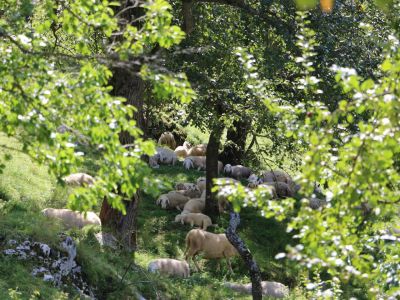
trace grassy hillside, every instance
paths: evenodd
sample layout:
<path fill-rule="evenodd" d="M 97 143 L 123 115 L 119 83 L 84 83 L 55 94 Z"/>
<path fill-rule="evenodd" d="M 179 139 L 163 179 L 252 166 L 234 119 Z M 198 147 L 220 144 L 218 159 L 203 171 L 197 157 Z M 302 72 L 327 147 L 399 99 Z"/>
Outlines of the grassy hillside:
<path fill-rule="evenodd" d="M 168 278 L 148 273 L 145 268 L 151 259 L 164 257 L 183 258 L 184 238 L 191 227 L 172 222 L 178 211 L 164 211 L 155 205 L 155 199 L 145 195 L 140 203 L 139 220 L 139 248 L 134 257 L 121 251 L 101 249 L 93 235 L 101 229 L 94 227 L 87 227 L 82 230 L 71 230 L 67 232 L 78 243 L 78 261 L 82 267 L 86 280 L 95 287 L 100 299 L 135 299 L 136 288 L 148 299 L 250 299 L 250 297 L 240 296 L 223 287 L 224 281 L 249 282 L 248 274 L 239 257 L 233 260 L 234 274 L 229 274 L 224 261 L 221 261 L 221 270 L 217 270 L 215 261 L 200 260 L 201 273 L 194 273 L 187 279 Z M 40 210 L 46 207 L 66 207 L 69 188 L 59 186 L 43 166 L 39 166 L 19 150 L 20 146 L 17 141 L 1 136 L 0 143 L 14 149 L 2 152 L 13 156 L 5 162 L 5 168 L 0 177 L 0 299 L 76 299 L 80 297 L 70 285 L 61 290 L 31 275 L 32 264 L 27 261 L 20 261 L 4 255 L 2 251 L 7 248 L 7 241 L 14 239 L 21 241 L 28 238 L 57 247 L 59 242 L 57 234 L 63 230 L 60 224 L 42 216 Z M 260 217 L 254 209 L 245 209 L 241 215 L 240 235 L 247 243 L 262 269 L 263 279 L 278 281 L 288 285 L 292 288 L 297 284 L 298 275 L 294 265 L 287 265 L 273 259 L 275 255 L 284 250 L 285 245 L 290 242 L 290 237 L 285 233 L 283 224 Z M 176 182 L 185 181 L 193 182 L 204 173 L 194 171 L 186 172 L 181 165 L 173 167 L 164 167 L 153 171 L 154 175 L 173 186 Z M 228 216 L 223 214 L 218 223 L 218 227 L 210 229 L 215 232 L 223 232 L 228 222 Z M 301 299 L 301 293 L 295 289 L 291 294 L 291 299 Z"/>

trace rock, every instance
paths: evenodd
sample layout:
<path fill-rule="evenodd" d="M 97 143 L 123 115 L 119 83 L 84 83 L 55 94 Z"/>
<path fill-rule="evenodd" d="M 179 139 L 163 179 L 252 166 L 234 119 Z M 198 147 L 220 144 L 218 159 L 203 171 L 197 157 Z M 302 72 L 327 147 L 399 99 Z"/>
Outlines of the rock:
<path fill-rule="evenodd" d="M 289 291 L 288 287 L 278 282 L 263 281 L 261 282 L 262 288 L 262 294 L 265 296 L 279 298 L 283 298 L 288 296 L 289 295 Z M 231 283 L 225 283 L 224 285 L 229 288 L 237 292 L 249 294 L 251 294 L 252 283 L 245 284 Z"/>
<path fill-rule="evenodd" d="M 111 233 L 106 233 L 100 232 L 96 234 L 95 235 L 95 236 L 97 240 L 102 247 L 106 246 L 111 248 L 113 249 L 117 249 L 117 245 L 118 241 L 117 240 Z"/>

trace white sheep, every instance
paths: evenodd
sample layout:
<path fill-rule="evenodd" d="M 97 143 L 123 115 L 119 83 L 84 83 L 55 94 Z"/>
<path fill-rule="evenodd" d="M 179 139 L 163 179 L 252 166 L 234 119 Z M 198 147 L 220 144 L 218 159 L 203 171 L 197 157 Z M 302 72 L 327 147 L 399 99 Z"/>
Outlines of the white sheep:
<path fill-rule="evenodd" d="M 174 151 L 178 157 L 182 157 L 184 158 L 188 156 L 190 154 L 188 154 L 191 147 L 191 146 L 186 140 L 182 146 L 178 146 Z"/>
<path fill-rule="evenodd" d="M 191 257 L 198 271 L 201 271 L 197 263 L 194 259 L 195 256 L 201 253 L 205 259 L 216 259 L 225 258 L 229 269 L 232 273 L 232 269 L 229 258 L 238 255 L 238 253 L 234 246 L 230 243 L 225 234 L 216 234 L 212 233 L 199 229 L 191 229 L 186 236 L 186 243 L 185 258 L 188 264 Z"/>
<path fill-rule="evenodd" d="M 182 214 L 193 213 L 201 213 L 204 211 L 205 207 L 205 198 L 193 198 L 195 199 L 190 199 L 184 206 L 182 212 Z"/>
<path fill-rule="evenodd" d="M 224 173 L 228 176 L 235 178 L 235 179 L 240 180 L 243 178 L 247 178 L 252 175 L 253 171 L 250 168 L 242 166 L 243 165 L 237 165 L 233 166 L 229 164 L 226 164 L 224 168 Z"/>
<path fill-rule="evenodd" d="M 192 168 L 195 168 L 199 170 L 205 170 L 206 168 L 206 157 L 204 156 L 187 156 L 183 162 L 183 165 L 186 170 L 188 170 Z"/>
<path fill-rule="evenodd" d="M 232 178 L 224 177 L 226 178 L 218 178 L 216 185 L 219 187 L 217 196 L 219 212 L 221 213 L 225 211 L 227 207 L 229 202 L 227 198 L 228 194 L 226 189 L 229 187 L 224 188 L 222 187 L 229 185 L 237 185 L 241 183 L 239 181 Z"/>
<path fill-rule="evenodd" d="M 195 225 L 200 227 L 204 230 L 208 230 L 206 229 L 210 226 L 212 226 L 212 222 L 210 217 L 201 213 L 189 213 L 185 214 L 180 214 L 175 217 L 175 222 L 178 222 L 189 224 L 193 227 Z"/>
<path fill-rule="evenodd" d="M 175 165 L 176 161 L 177 161 L 177 157 L 175 153 L 175 152 L 170 149 L 166 148 L 158 147 L 155 149 L 157 150 L 157 154 L 159 154 L 159 162 L 163 164 L 171 165 Z"/>
<path fill-rule="evenodd" d="M 288 297 L 289 293 L 289 291 L 288 287 L 278 282 L 263 281 L 261 282 L 262 290 L 262 295 L 264 296 L 278 298 L 283 298 Z M 230 283 L 225 283 L 224 285 L 228 288 L 229 288 L 237 292 L 247 294 L 251 294 L 252 292 L 252 284 L 250 283 L 246 284 Z"/>
<path fill-rule="evenodd" d="M 176 191 L 172 191 L 168 193 L 160 195 L 156 202 L 156 204 L 161 206 L 164 209 L 168 209 L 175 208 L 179 210 L 181 210 L 189 200 L 190 198 Z"/>
<path fill-rule="evenodd" d="M 148 271 L 154 273 L 158 272 L 161 274 L 171 276 L 175 276 L 179 277 L 186 278 L 190 276 L 190 271 L 188 263 L 185 261 L 178 260 L 174 259 L 156 259 L 151 261 L 148 265 Z"/>
<path fill-rule="evenodd" d="M 189 149 L 188 152 L 188 156 L 206 156 L 207 148 L 207 144 L 201 144 L 194 146 Z"/>
<path fill-rule="evenodd" d="M 86 218 L 84 213 L 73 211 L 69 209 L 63 209 L 47 208 L 41 211 L 47 217 L 60 219 L 65 226 L 69 229 L 75 227 L 81 228 L 87 225 L 101 225 L 101 221 L 99 217 L 93 212 L 86 212 Z"/>
<path fill-rule="evenodd" d="M 63 177 L 64 182 L 68 185 L 75 186 L 90 186 L 94 184 L 95 183 L 95 179 L 91 176 L 85 173 L 75 173 L 69 175 L 64 178 Z"/>
<path fill-rule="evenodd" d="M 175 149 L 176 147 L 176 143 L 173 134 L 170 132 L 164 132 L 160 137 L 158 141 L 158 144 L 161 145 L 165 145 L 172 149 Z"/>

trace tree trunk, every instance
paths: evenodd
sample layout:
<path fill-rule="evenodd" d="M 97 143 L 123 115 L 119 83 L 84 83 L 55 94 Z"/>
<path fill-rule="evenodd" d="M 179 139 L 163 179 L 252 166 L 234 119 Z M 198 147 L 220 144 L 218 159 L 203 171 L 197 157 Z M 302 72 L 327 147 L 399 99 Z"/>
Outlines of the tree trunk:
<path fill-rule="evenodd" d="M 241 120 L 233 122 L 233 127 L 229 128 L 227 132 L 227 139 L 225 144 L 224 149 L 220 156 L 220 160 L 225 164 L 229 163 L 233 165 L 242 164 L 244 159 L 246 142 L 247 137 L 249 128 L 249 122 Z"/>
<path fill-rule="evenodd" d="M 115 96 L 119 96 L 128 100 L 124 103 L 135 106 L 137 110 L 134 115 L 134 118 L 137 123 L 137 126 L 143 130 L 145 126 L 143 102 L 145 87 L 145 83 L 141 77 L 121 68 L 115 68 L 111 71 L 113 72 L 113 76 L 110 83 L 113 87 L 111 94 Z M 121 132 L 120 136 L 120 140 L 121 144 L 131 144 L 134 142 L 132 137 L 126 132 Z"/>
<path fill-rule="evenodd" d="M 227 238 L 230 242 L 237 250 L 244 261 L 249 271 L 251 279 L 252 285 L 252 296 L 253 300 L 262 300 L 261 272 L 257 264 L 253 258 L 249 250 L 241 239 L 236 232 L 236 230 L 240 223 L 240 214 L 233 212 L 231 207 L 229 227 L 225 231 Z"/>
<path fill-rule="evenodd" d="M 213 179 L 218 177 L 218 154 L 221 136 L 222 136 L 223 128 L 222 126 L 216 126 L 212 131 L 210 135 L 208 144 L 207 148 L 206 161 L 206 195 L 205 214 L 211 217 L 215 222 L 215 218 L 219 216 L 218 203 L 216 199 L 216 193 L 211 192 L 213 185 Z"/>
<path fill-rule="evenodd" d="M 124 201 L 126 209 L 126 215 L 123 215 L 120 211 L 116 210 L 111 207 L 106 199 L 103 201 L 100 213 L 100 217 L 103 227 L 107 227 L 111 229 L 126 250 L 131 251 L 135 251 L 137 247 L 137 218 L 138 206 L 140 199 L 140 195 L 138 191 L 133 198 L 129 201 Z"/>

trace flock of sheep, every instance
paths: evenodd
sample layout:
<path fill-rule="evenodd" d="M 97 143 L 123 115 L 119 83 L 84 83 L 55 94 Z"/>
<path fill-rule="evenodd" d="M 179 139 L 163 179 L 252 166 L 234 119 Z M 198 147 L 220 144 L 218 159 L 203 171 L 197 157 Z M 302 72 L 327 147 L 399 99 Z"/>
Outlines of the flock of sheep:
<path fill-rule="evenodd" d="M 194 258 L 201 253 L 205 259 L 226 259 L 228 268 L 232 272 L 230 257 L 237 256 L 238 252 L 228 240 L 225 234 L 214 234 L 206 230 L 213 225 L 210 217 L 204 214 L 206 193 L 206 177 L 199 177 L 195 183 L 177 183 L 174 190 L 160 196 L 155 203 L 163 209 L 175 209 L 180 212 L 175 218 L 175 222 L 199 227 L 188 232 L 185 239 L 186 244 L 185 255 L 185 260 L 162 258 L 151 261 L 148 266 L 149 271 L 167 275 L 171 275 L 185 278 L 190 276 L 189 262 L 191 258 L 197 270 L 201 271 Z M 219 178 L 220 185 L 240 184 L 240 180 L 247 179 L 249 189 L 259 186 L 263 186 L 269 189 L 273 199 L 292 197 L 298 192 L 300 188 L 287 173 L 279 170 L 262 172 L 259 177 L 250 168 L 240 165 L 233 166 L 229 164 L 224 165 L 219 161 L 218 170 L 221 175 L 222 171 L 227 177 Z M 175 139 L 171 133 L 167 132 L 161 135 L 156 154 L 149 158 L 149 165 L 154 168 L 158 168 L 160 163 L 175 165 L 179 157 L 184 158 L 183 165 L 185 169 L 196 168 L 204 171 L 206 167 L 206 156 L 207 144 L 202 144 L 192 147 L 186 142 L 181 146 L 176 147 Z M 58 209 L 48 208 L 42 211 L 46 216 L 61 219 L 67 227 L 82 227 L 89 224 L 101 225 L 101 221 L 95 213 L 89 211 L 86 215 L 66 209 Z M 95 182 L 94 178 L 84 173 L 76 173 L 63 179 L 69 185 L 90 186 Z M 217 198 L 220 212 L 225 211 L 228 201 L 223 194 L 219 193 Z M 311 208 L 317 208 L 324 204 L 323 200 L 315 198 L 313 202 L 310 198 L 310 204 Z M 174 150 L 163 147 L 161 145 L 166 145 Z"/>

